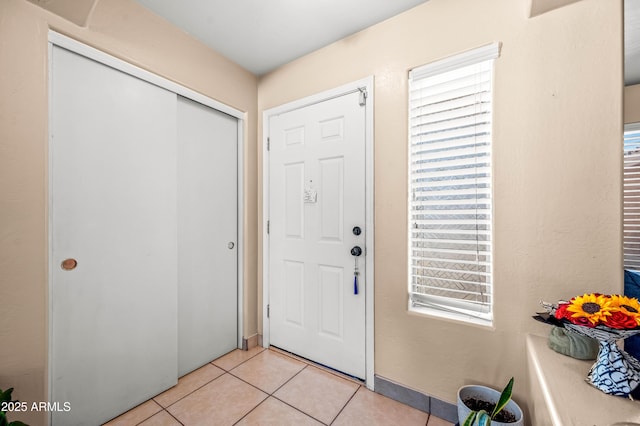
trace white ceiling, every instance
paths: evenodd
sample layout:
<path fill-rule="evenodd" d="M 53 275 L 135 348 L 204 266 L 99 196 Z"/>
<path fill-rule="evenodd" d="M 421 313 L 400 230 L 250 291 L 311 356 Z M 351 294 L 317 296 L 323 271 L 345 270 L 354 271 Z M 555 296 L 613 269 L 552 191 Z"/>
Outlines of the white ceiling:
<path fill-rule="evenodd" d="M 304 55 L 427 1 L 422 0 L 216 0 L 135 0 L 256 75 L 261 75 Z"/>
<path fill-rule="evenodd" d="M 218 0 L 135 0 L 256 75 L 261 75 L 304 55 L 427 1 L 420 0 Z M 640 84 L 640 0 L 625 0 L 625 85 Z"/>

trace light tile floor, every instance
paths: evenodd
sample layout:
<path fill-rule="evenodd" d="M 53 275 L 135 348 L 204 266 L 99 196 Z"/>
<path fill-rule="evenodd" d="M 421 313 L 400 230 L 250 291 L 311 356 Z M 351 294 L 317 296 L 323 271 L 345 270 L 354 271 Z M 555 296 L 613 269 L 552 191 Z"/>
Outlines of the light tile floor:
<path fill-rule="evenodd" d="M 178 384 L 172 388 L 107 423 L 106 426 L 146 426 L 275 425 L 279 426 L 294 425 L 390 425 L 451 426 L 451 423 L 370 391 L 359 383 L 278 351 L 257 347 L 247 351 L 236 350 L 179 379 Z"/>

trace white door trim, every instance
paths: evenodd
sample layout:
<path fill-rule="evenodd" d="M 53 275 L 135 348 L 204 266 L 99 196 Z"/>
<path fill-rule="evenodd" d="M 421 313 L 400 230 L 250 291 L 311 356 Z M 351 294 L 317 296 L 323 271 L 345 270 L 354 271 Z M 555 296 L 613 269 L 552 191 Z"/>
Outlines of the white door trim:
<path fill-rule="evenodd" d="M 374 390 L 374 296 L 375 292 L 374 281 L 374 185 L 374 174 L 373 170 L 374 160 L 373 130 L 374 78 L 373 76 L 343 85 L 336 88 L 313 95 L 263 111 L 263 150 L 262 154 L 263 162 L 263 258 L 262 262 L 263 270 L 263 346 L 269 348 L 270 341 L 268 309 L 269 301 L 269 237 L 267 233 L 267 223 L 269 219 L 269 178 L 270 166 L 268 149 L 269 127 L 270 117 L 315 104 L 364 89 L 366 94 L 365 117 L 365 184 L 366 234 L 365 247 L 367 259 L 366 266 L 367 287 L 365 307 L 366 334 L 365 339 L 366 385 L 370 390 Z"/>
<path fill-rule="evenodd" d="M 245 248 L 244 239 L 244 153 L 246 117 L 247 113 L 243 112 L 158 75 L 152 73 L 115 57 L 49 29 L 48 38 L 48 81 L 52 81 L 52 57 L 53 45 L 58 46 L 153 84 L 236 118 L 238 128 L 237 151 L 237 239 L 236 243 L 237 251 L 237 275 L 238 297 L 237 310 L 238 314 L 237 323 L 237 348 L 243 348 L 244 312 L 244 252 Z M 48 158 L 46 175 L 48 180 L 47 206 L 48 228 L 48 270 L 52 271 L 54 267 L 52 255 L 53 242 L 51 233 L 52 225 L 51 213 L 52 209 L 51 199 L 52 189 L 50 148 L 51 138 L 48 134 Z M 52 304 L 52 274 L 48 273 L 48 306 L 47 374 L 48 379 L 47 392 L 50 398 L 52 394 L 53 381 L 51 377 L 51 341 L 53 329 L 51 320 Z M 51 124 L 53 95 L 49 83 L 49 121 Z M 46 421 L 48 425 L 51 421 L 50 414 Z"/>

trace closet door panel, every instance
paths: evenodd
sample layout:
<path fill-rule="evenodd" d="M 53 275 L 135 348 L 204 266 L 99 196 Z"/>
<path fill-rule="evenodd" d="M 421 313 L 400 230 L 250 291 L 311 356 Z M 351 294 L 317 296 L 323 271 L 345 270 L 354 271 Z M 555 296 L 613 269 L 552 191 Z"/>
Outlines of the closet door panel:
<path fill-rule="evenodd" d="M 51 401 L 70 402 L 71 411 L 52 413 L 52 424 L 65 426 L 100 424 L 150 398 L 177 382 L 177 198 L 176 95 L 163 89 L 61 48 L 53 46 L 50 162 L 51 254 Z"/>
<path fill-rule="evenodd" d="M 237 255 L 237 119 L 183 97 L 178 97 L 178 225 L 179 269 L 178 296 L 179 376 L 183 375 L 232 350 L 237 347 Z"/>

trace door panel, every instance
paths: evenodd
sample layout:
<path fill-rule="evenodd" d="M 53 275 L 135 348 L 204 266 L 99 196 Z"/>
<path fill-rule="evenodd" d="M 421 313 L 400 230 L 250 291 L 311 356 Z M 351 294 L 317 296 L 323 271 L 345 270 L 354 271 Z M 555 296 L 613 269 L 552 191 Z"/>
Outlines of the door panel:
<path fill-rule="evenodd" d="M 319 290 L 320 296 L 319 301 L 320 309 L 319 332 L 326 336 L 341 339 L 343 338 L 344 300 L 344 293 L 343 288 L 345 281 L 345 272 L 343 268 L 319 265 Z"/>
<path fill-rule="evenodd" d="M 304 282 L 304 263 L 300 262 L 283 260 L 284 272 L 284 286 L 285 294 L 284 307 L 285 311 L 284 316 L 284 320 L 290 325 L 297 327 L 305 327 L 304 316 L 305 307 L 304 303 L 305 299 L 304 291 L 305 287 Z"/>
<path fill-rule="evenodd" d="M 284 164 L 285 194 L 285 209 L 283 213 L 285 217 L 285 233 L 288 238 L 296 238 L 300 239 L 304 238 L 304 204 L 303 200 L 304 192 L 304 185 L 305 167 L 304 163 Z"/>
<path fill-rule="evenodd" d="M 323 194 L 319 219 L 320 225 L 320 240 L 324 242 L 334 242 L 338 243 L 342 242 L 344 233 L 344 158 L 339 158 L 323 159 L 319 161 L 320 180 L 320 184 Z"/>
<path fill-rule="evenodd" d="M 153 85 L 58 47 L 53 47 L 51 141 L 51 261 L 51 358 L 52 402 L 70 402 L 72 411 L 52 413 L 52 424 L 65 426 L 99 424 L 133 407 L 175 384 L 177 379 L 177 273 L 176 152 L 176 95 Z M 77 259 L 77 268 L 64 271 L 60 265 L 67 258 Z"/>
<path fill-rule="evenodd" d="M 237 119 L 185 98 L 178 97 L 178 271 L 178 339 L 179 356 L 178 371 L 181 376 L 236 348 L 237 344 L 237 141 Z"/>
<path fill-rule="evenodd" d="M 357 377 L 365 378 L 365 314 L 366 282 L 364 253 L 359 259 L 359 292 L 354 292 L 354 260 L 349 251 L 356 244 L 364 248 L 365 231 L 365 108 L 359 104 L 359 93 L 353 93 L 275 116 L 270 118 L 269 201 L 270 234 L 269 239 L 270 263 L 270 343 L 274 345 Z M 354 226 L 362 227 L 363 233 L 357 237 L 351 231 Z"/>

